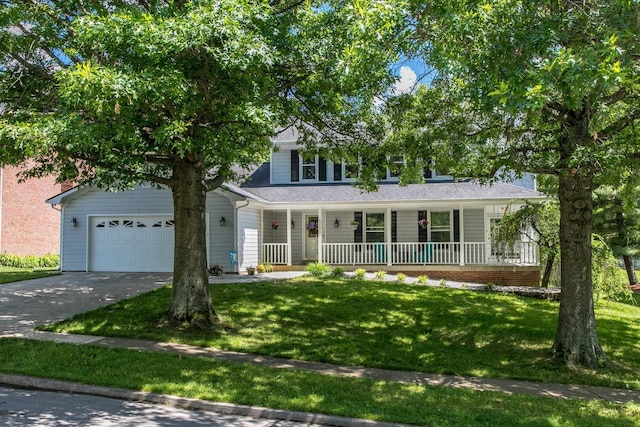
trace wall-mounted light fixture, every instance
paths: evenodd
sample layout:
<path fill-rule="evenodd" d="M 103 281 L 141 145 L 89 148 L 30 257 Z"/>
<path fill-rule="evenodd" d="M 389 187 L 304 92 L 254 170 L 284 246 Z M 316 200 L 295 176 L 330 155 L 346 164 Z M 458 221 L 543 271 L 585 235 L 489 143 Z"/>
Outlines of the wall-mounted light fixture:
<path fill-rule="evenodd" d="M 338 228 L 339 226 L 339 220 L 336 218 L 333 225 L 334 225 L 334 228 Z"/>
<path fill-rule="evenodd" d="M 226 220 L 223 215 L 219 221 L 219 225 L 221 226 L 225 226 L 226 224 Z"/>
<path fill-rule="evenodd" d="M 77 227 L 78 226 L 78 222 L 76 218 L 74 216 L 71 221 L 71 225 L 74 227 Z"/>
<path fill-rule="evenodd" d="M 291 221 L 291 227 L 292 229 L 295 228 L 295 223 L 292 219 Z"/>

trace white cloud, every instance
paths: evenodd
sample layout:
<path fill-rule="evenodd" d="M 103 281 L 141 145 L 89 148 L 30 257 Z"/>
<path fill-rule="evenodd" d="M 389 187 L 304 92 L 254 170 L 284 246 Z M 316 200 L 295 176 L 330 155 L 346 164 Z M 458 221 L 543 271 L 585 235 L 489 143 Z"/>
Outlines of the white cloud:
<path fill-rule="evenodd" d="M 395 83 L 392 90 L 393 94 L 398 95 L 410 92 L 414 90 L 417 80 L 417 76 L 413 69 L 407 66 L 402 66 L 399 71 L 399 79 Z"/>

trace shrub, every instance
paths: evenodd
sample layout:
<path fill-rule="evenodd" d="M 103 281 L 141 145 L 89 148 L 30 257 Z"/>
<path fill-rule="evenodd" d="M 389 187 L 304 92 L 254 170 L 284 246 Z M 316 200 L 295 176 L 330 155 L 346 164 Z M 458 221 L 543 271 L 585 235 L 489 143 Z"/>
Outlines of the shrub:
<path fill-rule="evenodd" d="M 256 268 L 256 272 L 258 273 L 262 273 L 266 272 L 266 268 L 264 264 L 258 264 Z"/>
<path fill-rule="evenodd" d="M 343 277 L 344 275 L 345 270 L 343 268 L 339 267 L 334 267 L 331 273 L 331 277 L 338 278 Z"/>
<path fill-rule="evenodd" d="M 306 270 L 308 272 L 315 277 L 325 277 L 330 276 L 332 272 L 332 268 L 328 265 L 323 263 L 314 262 L 307 265 Z"/>
<path fill-rule="evenodd" d="M 403 273 L 398 273 L 396 276 L 396 280 L 400 283 L 404 283 L 406 279 L 406 275 Z"/>
<path fill-rule="evenodd" d="M 268 264 L 263 264 L 265 271 L 265 272 L 269 273 L 274 271 L 274 268 L 272 264 L 266 263 Z"/>
<path fill-rule="evenodd" d="M 40 257 L 32 255 L 23 256 L 25 257 L 9 254 L 0 254 L 0 265 L 9 267 L 20 268 L 50 268 L 59 266 L 60 260 L 59 255 L 48 254 Z"/>
<path fill-rule="evenodd" d="M 419 284 L 423 284 L 423 285 L 428 283 L 428 276 L 426 275 L 421 275 L 417 277 L 417 283 Z"/>
<path fill-rule="evenodd" d="M 214 264 L 209 266 L 208 270 L 208 274 L 212 276 L 220 276 L 224 275 L 224 270 L 222 265 L 218 264 Z"/>
<path fill-rule="evenodd" d="M 445 287 L 446 287 L 447 283 L 446 279 L 442 278 L 441 280 L 440 278 L 439 284 L 440 286 Z"/>
<path fill-rule="evenodd" d="M 356 278 L 360 279 L 364 279 L 366 272 L 366 270 L 362 268 L 359 268 L 354 271 L 354 273 Z"/>
<path fill-rule="evenodd" d="M 485 290 L 488 291 L 493 291 L 495 288 L 495 284 L 493 283 L 487 283 L 485 286 Z"/>
<path fill-rule="evenodd" d="M 384 280 L 386 276 L 386 272 L 381 270 L 374 272 L 374 276 L 376 280 Z"/>
<path fill-rule="evenodd" d="M 469 288 L 468 287 L 467 283 L 463 282 L 462 284 L 461 282 L 461 288 L 465 290 Z"/>

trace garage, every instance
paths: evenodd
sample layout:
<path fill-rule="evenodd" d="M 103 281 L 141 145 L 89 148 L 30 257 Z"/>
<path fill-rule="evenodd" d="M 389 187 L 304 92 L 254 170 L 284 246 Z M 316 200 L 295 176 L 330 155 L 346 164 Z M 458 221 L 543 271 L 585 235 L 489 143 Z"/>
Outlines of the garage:
<path fill-rule="evenodd" d="M 151 216 L 98 216 L 90 219 L 90 237 L 89 270 L 94 271 L 145 272 L 173 272 L 174 236 L 174 221 L 172 216 L 149 215 Z"/>

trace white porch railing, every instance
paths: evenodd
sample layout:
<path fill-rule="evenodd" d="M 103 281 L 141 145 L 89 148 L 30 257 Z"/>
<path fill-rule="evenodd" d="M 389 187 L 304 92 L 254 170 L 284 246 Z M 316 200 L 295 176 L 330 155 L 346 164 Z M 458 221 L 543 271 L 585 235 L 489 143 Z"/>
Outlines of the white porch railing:
<path fill-rule="evenodd" d="M 288 247 L 287 243 L 264 243 L 262 246 L 262 259 L 264 263 L 273 264 L 288 264 Z"/>
<path fill-rule="evenodd" d="M 369 264 L 414 265 L 462 265 L 467 264 L 482 265 L 505 264 L 536 265 L 538 261 L 538 253 L 537 246 L 532 242 L 519 242 L 507 251 L 498 251 L 486 242 L 405 242 L 392 244 L 380 243 L 323 243 L 321 249 L 323 263 L 335 265 L 365 265 Z M 287 243 L 263 243 L 262 248 L 262 262 L 273 264 L 287 264 Z"/>

